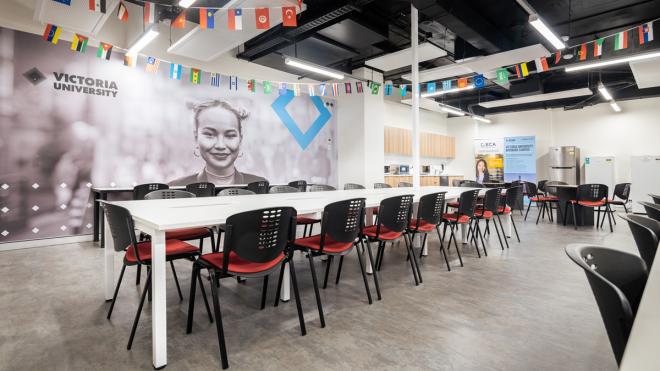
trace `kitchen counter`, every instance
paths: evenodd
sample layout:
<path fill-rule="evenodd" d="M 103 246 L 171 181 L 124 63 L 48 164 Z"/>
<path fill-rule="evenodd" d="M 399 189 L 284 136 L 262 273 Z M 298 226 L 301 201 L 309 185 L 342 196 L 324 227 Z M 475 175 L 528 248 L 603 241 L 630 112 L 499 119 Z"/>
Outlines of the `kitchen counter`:
<path fill-rule="evenodd" d="M 450 174 L 434 175 L 424 174 L 420 176 L 420 186 L 450 186 L 454 180 L 463 180 L 463 175 L 448 175 Z M 399 183 L 403 182 L 408 183 L 412 183 L 413 176 L 409 174 L 408 175 L 402 174 L 385 174 L 385 183 L 393 187 L 397 187 Z"/>

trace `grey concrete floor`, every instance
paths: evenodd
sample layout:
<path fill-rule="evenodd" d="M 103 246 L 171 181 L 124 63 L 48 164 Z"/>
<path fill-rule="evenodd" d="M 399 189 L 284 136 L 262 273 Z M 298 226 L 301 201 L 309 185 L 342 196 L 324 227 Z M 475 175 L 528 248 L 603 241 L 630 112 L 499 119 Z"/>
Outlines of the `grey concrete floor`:
<path fill-rule="evenodd" d="M 501 251 L 494 235 L 487 243 L 489 256 L 479 259 L 470 244 L 462 248 L 465 267 L 459 267 L 454 250 L 450 255 L 453 271 L 447 272 L 439 254 L 437 238 L 429 238 L 430 255 L 422 260 L 423 284 L 415 288 L 403 246 L 388 246 L 380 275 L 383 299 L 368 305 L 355 254 L 345 259 L 341 282 L 322 291 L 327 327 L 320 328 L 307 260 L 300 256 L 295 259 L 308 334 L 300 337 L 294 301 L 272 307 L 277 277 L 271 278 L 268 307 L 259 311 L 261 279 L 239 284 L 234 280 L 223 280 L 220 295 L 231 370 L 349 370 L 353 369 L 516 370 L 617 370 L 599 313 L 583 272 L 564 255 L 564 245 L 579 242 L 600 244 L 635 251 L 628 227 L 620 220 L 613 233 L 586 227 L 576 230 L 542 221 L 537 227 L 534 223 L 536 213 L 532 211 L 527 222 L 516 216 L 522 244 L 510 239 L 510 250 Z M 128 268 L 111 321 L 105 319 L 109 304 L 103 300 L 103 252 L 93 242 L 0 252 L 0 370 L 151 370 L 150 305 L 146 304 L 131 352 L 125 349 L 139 298 L 139 287 L 135 285 L 135 268 Z M 180 303 L 168 268 L 168 370 L 214 370 L 221 369 L 215 327 L 208 321 L 198 292 L 193 334 L 184 334 L 192 263 L 183 260 L 176 264 L 185 299 Z M 325 263 L 318 261 L 317 274 L 322 275 Z M 122 267 L 118 256 L 116 267 Z"/>

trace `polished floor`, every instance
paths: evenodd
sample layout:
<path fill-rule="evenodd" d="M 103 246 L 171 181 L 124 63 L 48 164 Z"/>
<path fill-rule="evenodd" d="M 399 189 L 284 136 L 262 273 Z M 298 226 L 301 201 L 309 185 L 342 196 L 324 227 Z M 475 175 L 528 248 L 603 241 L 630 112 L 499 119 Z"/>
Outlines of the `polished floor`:
<path fill-rule="evenodd" d="M 453 269 L 448 273 L 438 251 L 438 239 L 429 239 L 430 255 L 422 260 L 423 284 L 415 288 L 402 246 L 388 246 L 380 275 L 383 299 L 368 306 L 355 254 L 345 260 L 340 285 L 331 284 L 322 292 L 327 328 L 320 328 L 307 261 L 299 256 L 296 261 L 308 334 L 300 337 L 294 301 L 272 308 L 276 279 L 271 280 L 267 309 L 259 311 L 260 279 L 241 284 L 232 279 L 223 281 L 220 293 L 231 370 L 377 370 L 617 370 L 606 333 L 583 272 L 568 259 L 563 250 L 565 244 L 583 242 L 635 250 L 628 226 L 620 221 L 614 232 L 585 227 L 579 230 L 543 222 L 536 226 L 533 210 L 527 222 L 516 216 L 522 244 L 510 239 L 511 249 L 502 252 L 494 235 L 488 243 L 489 256 L 479 259 L 470 244 L 462 248 L 465 267 L 459 267 L 454 250 L 451 254 Z M 125 349 L 139 297 L 134 268 L 127 270 L 111 322 L 105 319 L 109 304 L 103 301 L 102 278 L 102 250 L 89 243 L 0 252 L 0 370 L 151 370 L 150 306 L 146 304 L 132 351 Z M 190 262 L 177 262 L 177 270 L 184 293 L 184 301 L 180 303 L 168 268 L 168 370 L 219 370 L 220 365 L 215 326 L 209 323 L 198 293 L 193 334 L 184 334 L 191 267 Z M 325 263 L 317 262 L 317 272 L 321 277 Z"/>

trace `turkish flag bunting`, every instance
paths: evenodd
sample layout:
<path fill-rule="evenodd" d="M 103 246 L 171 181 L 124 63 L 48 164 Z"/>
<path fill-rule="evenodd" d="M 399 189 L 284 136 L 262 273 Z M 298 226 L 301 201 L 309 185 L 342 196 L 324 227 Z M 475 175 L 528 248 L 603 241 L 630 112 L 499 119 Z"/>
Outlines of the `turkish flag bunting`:
<path fill-rule="evenodd" d="M 255 8 L 256 22 L 256 28 L 259 29 L 268 29 L 270 28 L 269 19 L 269 8 L 257 8 L 256 10 Z"/>
<path fill-rule="evenodd" d="M 282 7 L 282 18 L 283 26 L 286 27 L 296 27 L 297 25 L 296 11 L 295 7 L 291 6 L 293 7 Z"/>
<path fill-rule="evenodd" d="M 186 11 L 184 10 L 171 22 L 171 27 L 177 29 L 181 29 L 185 28 L 186 24 Z"/>

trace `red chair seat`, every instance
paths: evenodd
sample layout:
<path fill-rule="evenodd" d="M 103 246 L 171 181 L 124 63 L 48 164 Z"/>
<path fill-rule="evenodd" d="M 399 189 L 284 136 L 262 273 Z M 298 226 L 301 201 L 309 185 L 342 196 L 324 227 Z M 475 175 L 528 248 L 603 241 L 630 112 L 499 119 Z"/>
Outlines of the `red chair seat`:
<path fill-rule="evenodd" d="M 377 225 L 371 225 L 373 226 L 368 226 L 363 229 L 363 234 L 369 237 L 376 238 L 376 237 L 382 240 L 393 240 L 399 238 L 402 234 L 402 232 L 398 232 L 392 231 L 385 227 L 381 225 L 380 231 L 380 235 L 376 236 Z"/>
<path fill-rule="evenodd" d="M 457 201 L 450 201 L 452 202 L 447 202 L 447 205 L 448 207 L 457 208 L 459 207 L 459 202 Z"/>
<path fill-rule="evenodd" d="M 229 258 L 228 271 L 233 273 L 248 274 L 253 274 L 269 270 L 281 263 L 285 256 L 283 252 L 274 259 L 264 263 L 252 262 L 243 259 L 233 252 L 231 252 Z M 217 253 L 211 253 L 202 255 L 200 259 L 210 264 L 219 270 L 222 270 L 224 252 L 219 252 Z"/>
<path fill-rule="evenodd" d="M 302 216 L 298 216 L 296 219 L 297 224 L 302 225 L 306 225 L 318 223 L 320 222 L 320 219 L 316 219 L 308 217 Z"/>
<path fill-rule="evenodd" d="M 605 205 L 605 201 L 582 201 L 570 200 L 571 203 L 574 204 L 576 203 L 581 206 L 590 207 L 596 207 L 603 206 Z"/>
<path fill-rule="evenodd" d="M 174 239 L 166 240 L 166 256 L 172 256 L 188 254 L 194 254 L 199 252 L 199 248 L 183 241 Z M 139 254 L 141 261 L 151 260 L 151 241 L 145 241 L 137 244 L 137 247 Z M 134 264 L 138 263 L 134 248 L 133 246 L 129 246 L 125 254 L 126 262 Z"/>
<path fill-rule="evenodd" d="M 166 239 L 172 239 L 185 240 L 196 239 L 205 237 L 209 236 L 210 232 L 207 228 L 203 227 L 197 227 L 193 228 L 178 229 L 171 231 L 166 232 Z"/>
<path fill-rule="evenodd" d="M 550 202 L 557 201 L 560 199 L 556 196 L 550 195 L 544 197 L 544 200 Z"/>
<path fill-rule="evenodd" d="M 468 223 L 470 218 L 466 215 L 460 215 L 460 217 L 455 213 L 447 213 L 443 214 L 443 219 L 448 220 L 446 221 L 454 222 L 462 224 L 464 223 Z"/>
<path fill-rule="evenodd" d="M 618 205 L 625 205 L 626 203 L 626 202 L 622 200 L 608 199 L 607 203 Z"/>
<path fill-rule="evenodd" d="M 435 224 L 429 223 L 427 221 L 421 220 L 419 222 L 419 226 L 417 226 L 417 219 L 412 219 L 409 225 L 409 229 L 415 230 L 421 232 L 429 232 L 434 230 L 436 226 Z"/>
<path fill-rule="evenodd" d="M 342 242 L 334 241 L 330 236 L 326 235 L 323 248 L 323 252 L 334 253 L 340 253 L 344 252 L 348 250 L 353 246 L 353 242 Z M 295 245 L 317 251 L 321 249 L 321 234 L 298 239 L 297 238 L 294 242 Z"/>
<path fill-rule="evenodd" d="M 492 218 L 493 214 L 491 211 L 487 210 L 476 210 L 475 212 L 475 216 L 479 218 L 489 219 Z"/>
<path fill-rule="evenodd" d="M 502 214 L 507 214 L 511 213 L 511 208 L 509 206 L 503 207 L 504 206 L 499 206 L 498 209 L 498 213 Z"/>

